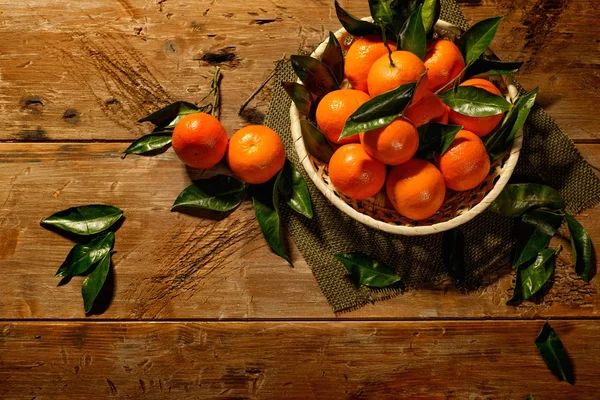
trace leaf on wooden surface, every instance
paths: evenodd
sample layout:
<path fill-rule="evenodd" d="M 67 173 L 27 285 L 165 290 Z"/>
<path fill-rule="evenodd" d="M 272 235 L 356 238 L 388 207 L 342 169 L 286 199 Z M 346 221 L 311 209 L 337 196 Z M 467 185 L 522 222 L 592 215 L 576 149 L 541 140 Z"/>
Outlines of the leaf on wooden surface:
<path fill-rule="evenodd" d="M 422 60 L 424 60 L 426 52 L 426 46 L 427 40 L 426 35 L 426 31 L 423 24 L 422 15 L 422 5 L 419 5 L 402 26 L 399 35 L 398 46 L 403 50 L 411 52 Z"/>
<path fill-rule="evenodd" d="M 147 153 L 161 149 L 171 144 L 172 135 L 172 131 L 164 131 L 159 133 L 159 132 L 148 134 L 138 139 L 131 144 L 124 152 L 126 154 L 134 154 L 138 155 Z"/>
<path fill-rule="evenodd" d="M 413 97 L 417 83 L 418 82 L 406 84 L 375 97 L 361 105 L 347 120 L 340 138 L 341 139 L 378 128 L 386 126 L 399 116 L 410 103 Z"/>
<path fill-rule="evenodd" d="M 558 335 L 548 322 L 546 322 L 536 339 L 535 343 L 543 359 L 550 371 L 562 381 L 566 381 L 572 385 L 574 385 L 575 381 L 572 364 Z"/>
<path fill-rule="evenodd" d="M 336 0 L 335 3 L 335 8 L 337 17 L 341 24 L 346 30 L 349 33 L 354 36 L 379 35 L 380 33 L 380 28 L 376 25 L 370 22 L 364 21 L 354 16 L 342 8 Z"/>
<path fill-rule="evenodd" d="M 312 205 L 307 184 L 302 174 L 288 161 L 286 161 L 278 179 L 277 178 L 278 189 L 284 200 L 294 211 L 311 219 L 313 215 Z"/>
<path fill-rule="evenodd" d="M 308 116 L 311 114 L 313 102 L 311 94 L 305 86 L 295 82 L 283 82 L 282 85 L 288 95 L 294 103 L 296 107 L 301 115 Z"/>
<path fill-rule="evenodd" d="M 85 205 L 87 206 L 74 207 L 60 211 L 40 221 L 41 226 L 54 228 L 62 232 L 71 233 L 79 235 L 93 235 L 104 231 L 120 220 L 123 215 L 123 211 L 119 208 L 107 205 Z"/>
<path fill-rule="evenodd" d="M 586 231 L 580 223 L 572 215 L 566 215 L 565 217 L 570 232 L 572 253 L 575 265 L 575 271 L 583 281 L 588 282 L 592 279 L 593 275 L 592 266 L 592 257 L 593 251 L 591 239 Z"/>
<path fill-rule="evenodd" d="M 109 254 L 114 245 L 115 236 L 112 231 L 95 238 L 87 244 L 76 244 L 72 249 L 56 273 L 55 277 L 66 277 L 79 276 L 84 274 L 96 263 L 102 259 L 105 255 Z"/>
<path fill-rule="evenodd" d="M 445 266 L 447 271 L 455 283 L 459 284 L 464 282 L 465 276 L 464 251 L 465 249 L 464 234 L 459 228 L 454 228 L 443 233 L 442 254 Z"/>
<path fill-rule="evenodd" d="M 445 153 L 453 142 L 456 135 L 463 127 L 459 125 L 449 125 L 434 122 L 419 126 L 418 128 L 419 138 L 419 145 L 417 153 L 416 153 L 419 158 L 430 159 L 438 155 L 441 155 Z"/>
<path fill-rule="evenodd" d="M 355 252 L 351 253 L 342 253 L 335 256 L 344 266 L 352 278 L 355 284 L 376 288 L 381 288 L 390 286 L 400 281 L 400 278 L 394 270 L 374 259 L 360 252 Z"/>
<path fill-rule="evenodd" d="M 507 304 L 518 304 L 520 301 L 529 299 L 542 288 L 552 275 L 555 269 L 555 258 L 558 248 L 546 248 L 539 252 L 536 258 L 532 261 L 521 266 L 517 269 L 515 286 L 512 298 L 508 300 Z"/>
<path fill-rule="evenodd" d="M 524 63 L 522 62 L 505 62 L 493 60 L 488 60 L 479 58 L 468 67 L 465 73 L 465 79 L 481 75 L 508 75 L 516 73 Z"/>
<path fill-rule="evenodd" d="M 265 239 L 274 252 L 291 264 L 291 261 L 286 248 L 283 233 L 279 211 L 279 201 L 278 180 L 280 175 L 278 173 L 277 177 L 272 179 L 266 183 L 259 185 L 252 185 L 251 190 L 254 210 L 257 221 Z"/>
<path fill-rule="evenodd" d="M 314 157 L 323 162 L 328 163 L 334 152 L 333 148 L 321 131 L 310 122 L 306 120 L 300 120 L 303 140 L 307 151 L 310 154 Z"/>
<path fill-rule="evenodd" d="M 323 53 L 321 61 L 329 68 L 339 86 L 344 79 L 344 57 L 341 45 L 335 35 L 331 32 L 329 32 L 329 40 L 327 45 Z"/>
<path fill-rule="evenodd" d="M 453 90 L 449 90 L 439 95 L 440 99 L 453 110 L 461 114 L 474 117 L 482 117 L 496 115 L 500 114 L 509 110 L 511 105 L 504 97 L 498 96 L 483 89 L 473 86 L 459 86 Z"/>
<path fill-rule="evenodd" d="M 180 193 L 171 209 L 174 210 L 185 207 L 197 208 L 225 213 L 233 210 L 241 204 L 246 194 L 246 186 L 243 182 L 234 177 L 225 175 L 219 175 L 208 178 L 196 180 L 189 186 Z"/>
<path fill-rule="evenodd" d="M 540 208 L 531 210 L 523 214 L 520 222 L 517 228 L 517 239 L 515 257 L 512 268 L 516 268 L 537 257 L 538 253 L 547 247 L 552 237 L 560 226 L 565 216 L 564 212 L 560 210 L 552 210 L 544 208 Z"/>
<path fill-rule="evenodd" d="M 508 112 L 499 128 L 494 132 L 488 136 L 484 143 L 492 161 L 496 160 L 501 156 L 511 147 L 517 132 L 522 128 L 534 104 L 538 92 L 538 88 L 537 88 L 519 97 L 516 102 L 513 108 Z"/>
<path fill-rule="evenodd" d="M 96 299 L 102 288 L 103 287 L 109 272 L 111 263 L 111 254 L 109 252 L 101 259 L 93 270 L 87 275 L 82 284 L 82 295 L 84 303 L 84 309 L 86 314 L 89 314 Z"/>
<path fill-rule="evenodd" d="M 467 65 L 471 64 L 481 56 L 489 46 L 494 38 L 496 32 L 499 25 L 502 21 L 504 17 L 495 17 L 480 21 L 474 25 L 462 35 L 456 43 L 463 55 Z"/>
<path fill-rule="evenodd" d="M 199 112 L 200 108 L 191 103 L 183 101 L 178 101 L 167 106 L 139 120 L 138 123 L 146 122 L 150 122 L 157 126 L 167 128 L 173 128 L 176 124 L 183 116 L 194 113 Z"/>
<path fill-rule="evenodd" d="M 561 194 L 557 191 L 549 186 L 535 183 L 521 183 L 517 184 L 508 184 L 496 199 L 489 205 L 489 210 L 505 216 L 516 217 L 520 216 L 529 209 L 543 207 L 555 210 L 559 210 L 565 208 L 565 201 Z"/>
<path fill-rule="evenodd" d="M 332 91 L 340 89 L 340 88 L 334 76 L 327 66 L 321 61 L 309 56 L 301 55 L 292 55 L 290 58 L 294 70 L 299 79 L 303 82 L 306 88 L 312 93 L 318 96 L 323 96 Z"/>

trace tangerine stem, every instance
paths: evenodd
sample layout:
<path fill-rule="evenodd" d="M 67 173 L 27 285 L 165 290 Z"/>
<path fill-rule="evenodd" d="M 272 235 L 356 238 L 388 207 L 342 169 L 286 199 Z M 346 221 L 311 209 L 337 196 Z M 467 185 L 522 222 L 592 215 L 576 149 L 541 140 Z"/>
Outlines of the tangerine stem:
<path fill-rule="evenodd" d="M 382 32 L 382 36 L 384 44 L 388 51 L 388 55 L 390 63 L 390 67 L 395 67 L 395 65 L 392 58 L 392 51 L 388 43 L 387 36 L 386 38 L 386 33 L 384 25 L 380 25 L 381 30 Z"/>
<path fill-rule="evenodd" d="M 470 65 L 466 65 L 455 78 L 454 78 L 442 87 L 435 92 L 436 95 L 439 94 L 445 89 L 451 85 L 456 83 L 462 76 L 465 71 L 466 73 L 466 71 L 469 66 Z"/>
<path fill-rule="evenodd" d="M 214 92 L 214 95 L 211 112 L 211 115 L 219 119 L 220 115 L 220 94 L 219 85 L 221 76 L 220 71 L 220 67 L 217 66 L 211 83 L 211 92 Z"/>

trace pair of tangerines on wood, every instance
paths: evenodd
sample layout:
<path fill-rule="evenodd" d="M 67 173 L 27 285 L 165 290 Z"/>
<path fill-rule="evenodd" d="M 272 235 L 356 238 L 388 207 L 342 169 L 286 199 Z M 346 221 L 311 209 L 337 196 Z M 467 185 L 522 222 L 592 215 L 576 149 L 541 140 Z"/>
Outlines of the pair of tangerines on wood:
<path fill-rule="evenodd" d="M 206 169 L 216 166 L 226 155 L 228 165 L 233 173 L 240 179 L 251 184 L 259 184 L 267 182 L 276 175 L 283 166 L 286 158 L 284 146 L 278 134 L 270 128 L 260 125 L 250 125 L 239 130 L 229 140 L 225 129 L 218 119 L 207 113 L 194 113 L 183 117 L 175 126 L 172 136 L 172 145 L 177 156 L 187 165 L 193 168 Z"/>
<path fill-rule="evenodd" d="M 344 73 L 353 89 L 338 89 L 325 95 L 317 106 L 316 119 L 319 128 L 332 143 L 340 146 L 331 157 L 328 168 L 331 181 L 338 191 L 353 199 L 360 200 L 372 197 L 384 187 L 391 203 L 400 214 L 415 220 L 427 219 L 436 213 L 443 203 L 447 188 L 457 191 L 471 190 L 481 184 L 490 171 L 490 159 L 480 138 L 490 133 L 503 120 L 503 114 L 484 117 L 473 117 L 460 114 L 447 107 L 433 92 L 441 90 L 464 70 L 465 62 L 460 50 L 453 42 L 442 39 L 429 40 L 424 61 L 409 51 L 395 51 L 394 45 L 390 54 L 380 37 L 366 36 L 357 39 L 348 49 L 345 59 Z M 348 118 L 363 104 L 374 97 L 408 83 L 418 81 L 422 75 L 411 104 L 403 115 L 387 126 L 341 139 L 340 136 Z M 450 123 L 463 126 L 446 152 L 435 158 L 434 164 L 422 159 L 414 158 L 419 146 L 418 127 L 431 122 Z M 475 86 L 497 95 L 502 93 L 490 81 L 483 79 L 471 79 L 462 83 L 463 86 Z M 392 167 L 388 174 L 386 165 Z"/>

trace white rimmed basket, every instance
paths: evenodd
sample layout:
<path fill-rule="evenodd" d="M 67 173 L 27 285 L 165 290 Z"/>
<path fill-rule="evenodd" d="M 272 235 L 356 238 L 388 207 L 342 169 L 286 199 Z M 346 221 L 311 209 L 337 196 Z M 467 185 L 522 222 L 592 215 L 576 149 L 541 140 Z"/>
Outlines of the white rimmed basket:
<path fill-rule="evenodd" d="M 413 221 L 399 214 L 390 203 L 383 191 L 371 198 L 359 201 L 351 199 L 336 190 L 329 178 L 327 165 L 307 153 L 303 139 L 298 110 L 293 103 L 290 110 L 291 122 L 291 129 L 296 151 L 303 166 L 314 183 L 332 204 L 351 217 L 369 226 L 386 232 L 410 236 L 434 234 L 448 230 L 466 223 L 485 210 L 505 187 L 516 166 L 522 144 L 522 129 L 518 132 L 510 150 L 491 165 L 490 172 L 482 184 L 470 191 L 458 192 L 448 190 L 443 204 L 438 212 L 429 219 L 421 221 Z M 454 40 L 462 31 L 456 26 L 441 20 L 436 23 L 435 32 L 439 36 Z M 510 76 L 503 77 L 500 83 L 507 99 L 512 103 L 519 92 Z M 320 58 L 328 42 L 328 38 L 310 55 L 315 58 Z M 348 33 L 342 28 L 334 34 L 339 40 Z M 369 17 L 363 20 L 373 21 Z"/>

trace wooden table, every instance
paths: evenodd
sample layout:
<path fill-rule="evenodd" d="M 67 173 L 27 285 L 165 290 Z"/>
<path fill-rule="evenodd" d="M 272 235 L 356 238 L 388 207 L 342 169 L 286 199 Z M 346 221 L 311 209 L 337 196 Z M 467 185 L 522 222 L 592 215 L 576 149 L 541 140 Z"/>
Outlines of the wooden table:
<path fill-rule="evenodd" d="M 523 399 L 531 393 L 538 399 L 600 399 L 597 371 L 600 367 L 600 278 L 584 285 L 566 265 L 557 270 L 555 283 L 543 302 L 506 307 L 514 275 L 503 270 L 476 291 L 463 295 L 449 283 L 413 292 L 349 313 L 335 315 L 321 294 L 308 266 L 294 248 L 294 270 L 267 249 L 248 203 L 226 220 L 216 222 L 168 212 L 174 198 L 190 182 L 186 170 L 171 150 L 159 156 L 121 158 L 121 150 L 147 130 L 135 120 L 174 100 L 197 101 L 208 87 L 215 58 L 224 70 L 222 121 L 230 134 L 250 121 L 262 121 L 270 91 L 263 91 L 250 105 L 242 120 L 235 110 L 266 77 L 277 59 L 319 42 L 329 30 L 338 29 L 332 0 L 203 1 L 175 0 L 18 1 L 0 0 L 0 337 L 0 399 L 156 398 L 391 398 Z M 506 15 L 493 47 L 500 58 L 527 62 L 518 76 L 525 88 L 540 86 L 539 102 L 568 133 L 590 165 L 600 164 L 600 28 L 596 0 L 462 0 L 461 5 L 470 22 L 497 15 Z M 72 205 L 110 203 L 123 209 L 127 219 L 117 233 L 112 302 L 102 315 L 85 318 L 78 282 L 59 287 L 53 275 L 73 243 L 38 226 L 40 219 Z M 547 369 L 533 342 L 548 317 L 559 334 L 575 365 L 576 387 L 558 381 Z M 600 243 L 599 207 L 578 216 L 596 243 Z M 341 3 L 356 15 L 367 15 L 366 1 L 346 0 Z M 560 257 L 569 264 L 571 254 L 564 250 Z"/>

